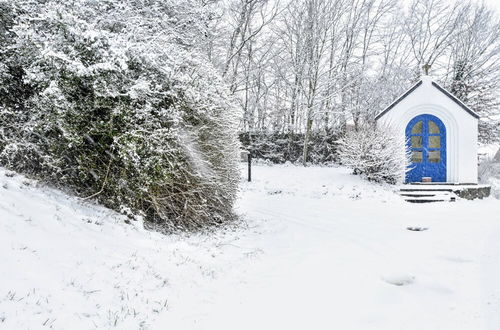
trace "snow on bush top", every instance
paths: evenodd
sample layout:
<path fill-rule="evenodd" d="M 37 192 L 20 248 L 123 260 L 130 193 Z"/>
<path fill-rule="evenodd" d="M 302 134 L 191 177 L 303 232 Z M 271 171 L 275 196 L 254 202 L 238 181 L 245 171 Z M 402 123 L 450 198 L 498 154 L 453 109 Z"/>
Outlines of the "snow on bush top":
<path fill-rule="evenodd" d="M 0 161 L 4 166 L 71 189 L 84 198 L 96 198 L 105 205 L 118 210 L 126 206 L 144 216 L 149 224 L 166 230 L 197 229 L 223 222 L 232 217 L 231 206 L 236 195 L 238 147 L 236 128 L 238 111 L 220 78 L 203 54 L 208 14 L 194 1 L 97 1 L 78 0 L 70 4 L 53 1 L 38 2 L 22 1 L 0 7 L 10 34 L 0 40 L 3 51 L 0 56 L 7 69 L 0 71 L 0 84 L 6 93 L 0 97 L 0 107 L 4 108 L 0 115 Z"/>

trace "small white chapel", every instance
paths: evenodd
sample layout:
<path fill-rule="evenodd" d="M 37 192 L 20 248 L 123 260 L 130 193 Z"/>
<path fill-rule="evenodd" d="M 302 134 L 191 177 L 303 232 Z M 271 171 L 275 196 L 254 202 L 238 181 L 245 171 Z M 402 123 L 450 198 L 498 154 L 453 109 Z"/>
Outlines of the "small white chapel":
<path fill-rule="evenodd" d="M 478 182 L 478 162 L 477 158 L 478 130 L 479 115 L 437 83 L 428 75 L 424 75 L 418 82 L 381 112 L 376 117 L 377 124 L 384 127 L 389 127 L 406 140 L 411 152 L 411 168 L 406 177 L 406 183 L 421 182 L 435 182 L 469 184 Z"/>

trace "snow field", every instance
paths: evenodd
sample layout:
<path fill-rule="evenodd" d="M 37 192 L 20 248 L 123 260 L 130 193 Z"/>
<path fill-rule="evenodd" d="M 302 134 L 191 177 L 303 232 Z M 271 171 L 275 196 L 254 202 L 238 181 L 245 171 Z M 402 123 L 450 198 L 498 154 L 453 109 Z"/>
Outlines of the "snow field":
<path fill-rule="evenodd" d="M 36 183 L 19 175 L 7 178 L 14 173 L 0 170 L 0 247 L 2 263 L 0 269 L 0 328 L 13 329 L 38 329 L 44 327 L 58 329 L 99 329 L 112 328 L 127 329 L 150 328 L 151 323 L 161 314 L 169 310 L 172 304 L 188 295 L 190 290 L 194 290 L 215 277 L 223 265 L 230 265 L 232 260 L 226 260 L 217 245 L 232 240 L 222 232 L 211 237 L 204 235 L 185 237 L 181 235 L 166 236 L 144 230 L 140 223 L 125 224 L 126 217 L 101 207 L 82 202 L 59 191 L 47 188 L 38 188 Z"/>
<path fill-rule="evenodd" d="M 253 169 L 253 183 L 243 183 L 236 209 L 246 223 L 237 228 L 229 228 L 210 234 L 164 236 L 143 230 L 140 223 L 125 224 L 125 217 L 101 207 L 81 202 L 58 191 L 42 187 L 18 175 L 9 178 L 6 171 L 0 171 L 0 250 L 2 254 L 0 273 L 0 327 L 20 329 L 50 327 L 57 329 L 117 328 L 122 329 L 360 329 L 500 329 L 500 289 L 500 203 L 494 199 L 418 205 L 407 203 L 394 193 L 395 187 L 371 184 L 351 175 L 343 168 L 257 165 Z M 426 231 L 408 231 L 406 227 L 428 227 Z"/>

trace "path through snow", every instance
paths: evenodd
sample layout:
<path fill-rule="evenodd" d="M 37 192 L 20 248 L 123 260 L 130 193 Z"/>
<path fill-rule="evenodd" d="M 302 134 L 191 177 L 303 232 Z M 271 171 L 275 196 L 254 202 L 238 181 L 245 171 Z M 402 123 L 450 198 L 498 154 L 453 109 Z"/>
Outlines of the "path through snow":
<path fill-rule="evenodd" d="M 499 253 L 500 207 L 498 200 L 468 201 L 419 205 L 405 203 L 387 187 L 383 188 L 362 181 L 340 168 L 307 168 L 280 166 L 269 167 L 261 166 L 254 169 L 254 182 L 245 185 L 238 207 L 248 220 L 250 227 L 260 228 L 261 233 L 240 239 L 239 246 L 256 248 L 262 253 L 229 276 L 233 281 L 219 283 L 210 302 L 195 307 L 186 305 L 192 312 L 189 317 L 181 320 L 182 328 L 207 329 L 489 329 L 500 329 Z M 407 230 L 408 226 L 429 227 L 427 231 L 416 232 Z"/>
<path fill-rule="evenodd" d="M 114 328 L 125 329 L 355 329 L 500 330 L 500 201 L 493 199 L 417 205 L 403 202 L 389 187 L 366 183 L 342 168 L 279 166 L 254 166 L 254 183 L 244 183 L 236 209 L 245 218 L 246 227 L 221 231 L 213 235 L 164 236 L 141 229 L 139 224 L 125 224 L 123 217 L 103 208 L 80 202 L 55 190 L 37 187 L 36 183 L 19 176 L 9 177 L 0 169 L 0 328 L 13 329 L 41 328 L 68 329 Z M 408 231 L 409 226 L 430 228 L 425 231 Z"/>

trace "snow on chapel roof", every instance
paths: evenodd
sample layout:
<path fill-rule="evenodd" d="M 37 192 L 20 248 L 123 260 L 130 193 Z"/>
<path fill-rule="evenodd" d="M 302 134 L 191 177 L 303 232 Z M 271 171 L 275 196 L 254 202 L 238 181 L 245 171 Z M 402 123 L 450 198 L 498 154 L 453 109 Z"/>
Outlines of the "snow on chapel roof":
<path fill-rule="evenodd" d="M 393 102 L 376 116 L 375 120 L 381 119 L 380 118 L 393 108 L 405 98 L 423 84 L 423 79 L 431 81 L 432 85 L 458 105 L 464 110 L 468 113 L 475 118 L 479 119 L 479 115 L 467 106 L 461 101 L 446 90 L 441 86 L 432 80 L 429 76 L 425 76 L 408 90 Z"/>

